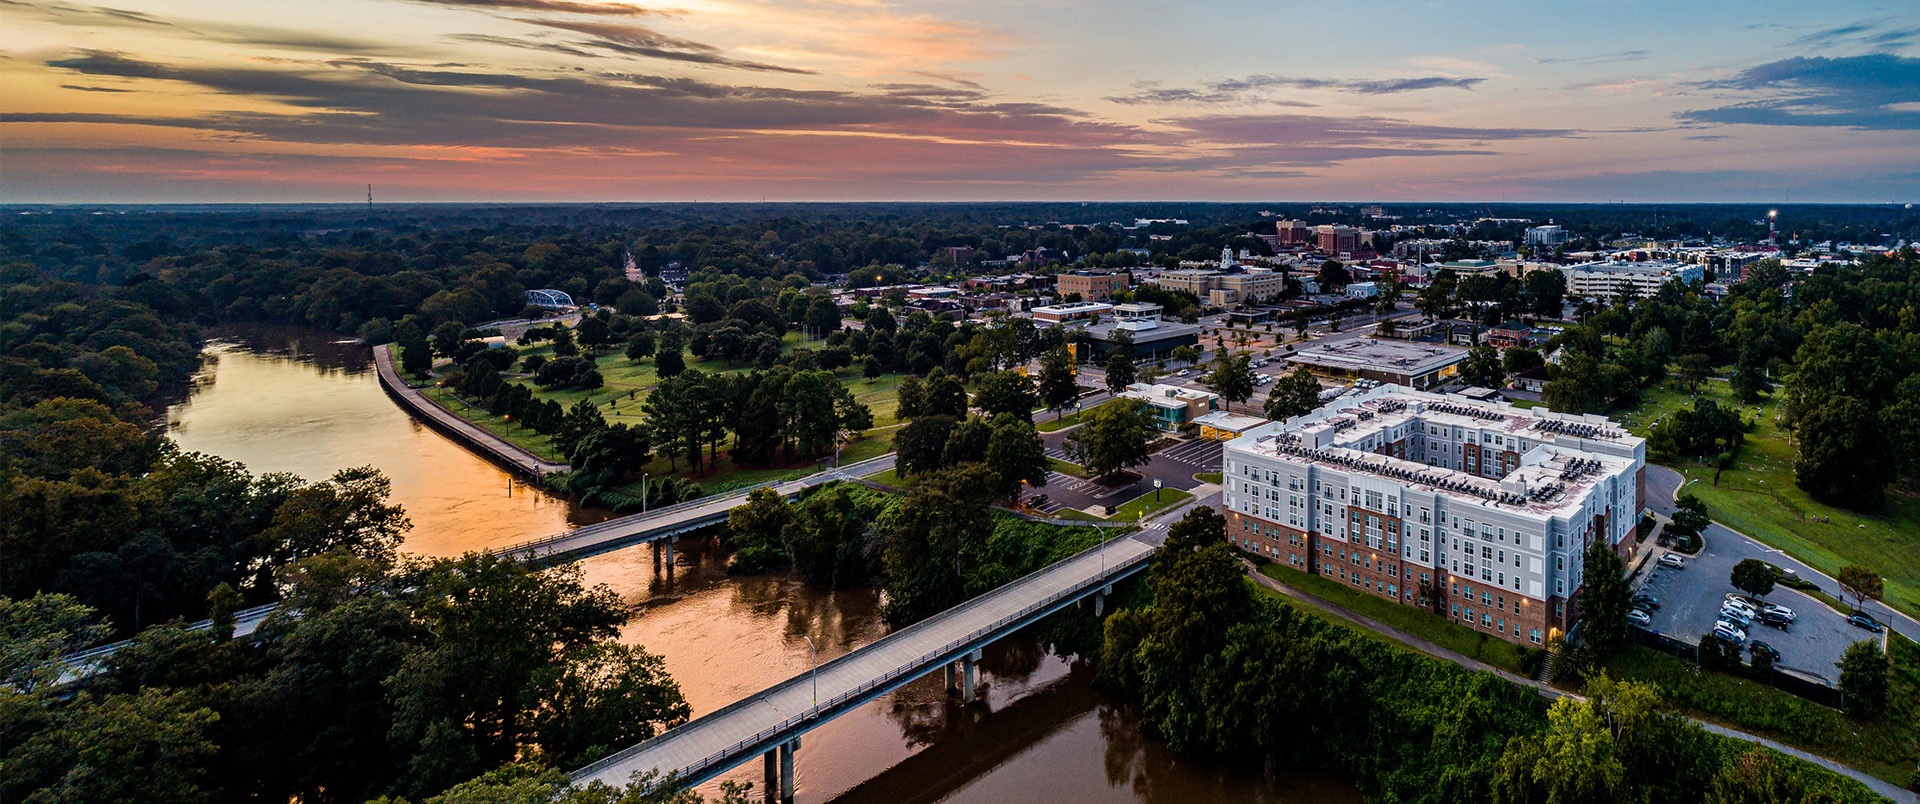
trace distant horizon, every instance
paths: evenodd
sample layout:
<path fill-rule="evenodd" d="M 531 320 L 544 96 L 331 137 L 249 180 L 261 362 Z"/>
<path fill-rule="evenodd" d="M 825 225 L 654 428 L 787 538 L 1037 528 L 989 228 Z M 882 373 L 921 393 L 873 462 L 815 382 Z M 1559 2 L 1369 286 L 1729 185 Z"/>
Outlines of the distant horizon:
<path fill-rule="evenodd" d="M 1465 7 L 1376 1 L 1340 7 L 1229 0 L 1170 5 L 1057 2 L 678 0 L 658 5 L 624 0 L 119 0 L 16 0 L 0 4 L 0 200 L 19 203 L 356 203 L 371 182 L 378 200 L 433 203 L 744 203 L 784 197 L 797 203 L 988 202 L 1178 198 L 1254 204 L 1273 197 L 1361 198 L 1393 203 L 1905 203 L 1920 199 L 1920 31 L 1912 14 L 1873 0 L 1667 4 L 1631 11 L 1610 3 L 1538 4 L 1488 0 Z"/>
<path fill-rule="evenodd" d="M 1784 209 L 1799 207 L 1912 207 L 1915 202 L 1897 201 L 1874 202 L 1860 201 L 1806 202 L 1732 201 L 1573 201 L 1555 200 L 1499 201 L 1429 200 L 1394 201 L 1390 200 L 1325 198 L 1316 200 L 1282 200 L 1016 199 L 980 199 L 958 200 L 918 199 L 804 200 L 720 200 L 706 201 L 674 200 L 652 201 L 626 200 L 436 200 L 375 201 L 371 208 L 491 206 L 672 206 L 878 205 L 883 204 L 916 205 L 1220 205 L 1246 206 L 1271 205 L 1380 205 L 1452 207 L 1492 206 L 1497 207 L 1596 207 L 1600 206 L 1645 207 L 1649 206 L 1670 207 L 1744 206 Z M 366 201 L 22 201 L 0 200 L 0 209 L 12 210 L 53 207 L 304 207 L 354 209 L 368 209 Z"/>

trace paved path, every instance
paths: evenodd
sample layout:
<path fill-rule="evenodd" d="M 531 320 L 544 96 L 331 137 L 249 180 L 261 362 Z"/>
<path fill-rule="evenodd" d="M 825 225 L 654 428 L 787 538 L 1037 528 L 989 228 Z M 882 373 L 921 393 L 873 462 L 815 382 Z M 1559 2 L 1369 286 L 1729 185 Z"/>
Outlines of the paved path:
<path fill-rule="evenodd" d="M 1566 696 L 1578 700 L 1582 697 L 1486 664 L 1361 615 L 1334 603 L 1293 588 L 1256 571 L 1252 564 L 1244 561 L 1248 576 L 1263 586 L 1349 622 L 1395 639 L 1430 655 L 1476 671 L 1491 672 L 1512 683 L 1532 688 L 1544 697 L 1555 701 Z M 1696 723 L 1713 733 L 1761 745 L 1813 763 L 1860 782 L 1877 794 L 1905 804 L 1920 804 L 1920 796 L 1858 770 L 1779 742 L 1722 726 L 1694 719 Z"/>
<path fill-rule="evenodd" d="M 1087 592 L 1140 569 L 1157 547 L 1146 540 L 1121 536 L 893 634 L 728 706 L 572 773 L 573 782 L 601 781 L 614 785 L 625 785 L 636 772 L 658 770 L 694 784 L 755 757 L 868 700 L 908 682 L 1084 596 Z"/>
<path fill-rule="evenodd" d="M 417 415 L 425 418 L 438 429 L 448 433 L 485 453 L 489 456 L 522 472 L 536 477 L 551 473 L 571 471 L 569 464 L 545 460 L 522 448 L 449 411 L 420 392 L 408 386 L 394 362 L 389 344 L 375 346 L 373 352 L 380 380 L 387 390 Z"/>

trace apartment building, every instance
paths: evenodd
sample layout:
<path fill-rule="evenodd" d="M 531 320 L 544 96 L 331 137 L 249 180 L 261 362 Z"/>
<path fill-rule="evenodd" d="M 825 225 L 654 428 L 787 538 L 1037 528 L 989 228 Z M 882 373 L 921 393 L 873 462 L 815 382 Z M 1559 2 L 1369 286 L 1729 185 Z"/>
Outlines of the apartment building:
<path fill-rule="evenodd" d="M 1352 253 L 1360 248 L 1360 232 L 1357 228 L 1341 225 L 1328 224 L 1316 227 L 1317 247 L 1319 251 L 1330 254 L 1341 254 Z"/>
<path fill-rule="evenodd" d="M 1126 289 L 1129 285 L 1129 275 L 1124 272 L 1077 270 L 1058 274 L 1056 278 L 1056 291 L 1063 298 L 1072 294 L 1079 294 L 1082 301 L 1111 301 L 1116 291 Z"/>
<path fill-rule="evenodd" d="M 1461 625 L 1523 645 L 1537 646 L 1569 629 L 1579 618 L 1584 552 L 1595 539 L 1625 554 L 1644 499 L 1645 442 L 1600 416 L 1563 414 L 1422 392 L 1387 385 L 1289 420 L 1258 427 L 1225 444 L 1223 462 L 1229 539 L 1238 547 L 1403 604 L 1428 608 Z"/>

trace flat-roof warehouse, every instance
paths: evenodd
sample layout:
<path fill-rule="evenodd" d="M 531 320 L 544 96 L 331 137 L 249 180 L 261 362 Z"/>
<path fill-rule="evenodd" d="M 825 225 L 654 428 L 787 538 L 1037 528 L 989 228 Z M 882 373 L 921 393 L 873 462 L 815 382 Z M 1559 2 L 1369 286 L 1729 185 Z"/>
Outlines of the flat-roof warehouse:
<path fill-rule="evenodd" d="M 1443 345 L 1368 338 L 1357 338 L 1340 343 L 1309 346 L 1286 358 L 1289 363 L 1307 366 L 1310 371 L 1341 378 L 1362 378 L 1422 389 L 1432 388 L 1457 374 L 1459 364 L 1465 359 L 1468 349 Z"/>

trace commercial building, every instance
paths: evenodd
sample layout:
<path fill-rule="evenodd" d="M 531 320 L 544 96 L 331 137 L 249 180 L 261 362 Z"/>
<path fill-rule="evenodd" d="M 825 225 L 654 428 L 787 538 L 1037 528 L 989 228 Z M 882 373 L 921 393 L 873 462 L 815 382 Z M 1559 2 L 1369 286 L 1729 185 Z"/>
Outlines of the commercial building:
<path fill-rule="evenodd" d="M 1256 269 L 1232 272 L 1206 269 L 1181 269 L 1161 272 L 1150 279 L 1153 284 L 1164 289 L 1191 293 L 1209 306 L 1229 308 L 1257 299 L 1268 298 L 1279 294 L 1285 289 L 1285 274 L 1266 269 Z"/>
<path fill-rule="evenodd" d="M 1524 241 L 1528 246 L 1555 247 L 1566 244 L 1569 239 L 1569 235 L 1562 226 L 1554 225 L 1543 225 L 1525 229 Z"/>
<path fill-rule="evenodd" d="M 1459 366 L 1469 350 L 1450 346 L 1363 337 L 1337 343 L 1309 346 L 1286 358 L 1289 364 L 1306 366 L 1313 372 L 1343 379 L 1368 379 L 1420 389 L 1431 388 L 1457 375 Z"/>
<path fill-rule="evenodd" d="M 1567 293 L 1571 296 L 1610 300 L 1621 293 L 1623 288 L 1630 287 L 1639 298 L 1651 297 L 1662 285 L 1675 280 L 1690 283 L 1702 281 L 1704 274 L 1703 266 L 1666 260 L 1642 261 L 1599 261 L 1563 266 L 1561 270 L 1567 279 Z"/>
<path fill-rule="evenodd" d="M 1276 233 L 1279 243 L 1287 245 L 1303 245 L 1315 242 L 1314 228 L 1302 220 L 1285 220 L 1276 222 Z"/>
<path fill-rule="evenodd" d="M 1586 550 L 1595 540 L 1625 554 L 1644 498 L 1645 442 L 1600 416 L 1563 414 L 1382 386 L 1360 396 L 1338 400 L 1309 414 L 1253 429 L 1223 446 L 1228 538 L 1235 546 L 1399 603 L 1443 612 L 1451 621 L 1515 643 L 1537 646 L 1569 629 L 1578 619 Z"/>
<path fill-rule="evenodd" d="M 1076 270 L 1056 275 L 1056 292 L 1063 297 L 1078 293 L 1083 301 L 1112 301 L 1115 291 L 1126 289 L 1129 285 L 1129 275 L 1125 272 L 1118 272 L 1083 270 Z"/>
<path fill-rule="evenodd" d="M 1161 304 L 1149 303 L 1125 303 L 1113 305 L 1113 313 L 1116 320 L 1123 321 L 1134 321 L 1138 320 L 1159 321 L 1164 308 Z"/>
<path fill-rule="evenodd" d="M 1128 386 L 1121 396 L 1128 399 L 1138 400 L 1163 430 L 1171 430 L 1214 411 L 1219 402 L 1219 397 L 1209 392 L 1175 385 L 1135 383 Z"/>
<path fill-rule="evenodd" d="M 1218 410 L 1198 417 L 1193 420 L 1199 427 L 1199 434 L 1201 438 L 1223 441 L 1232 440 L 1268 423 L 1269 420 L 1254 416 L 1232 413 L 1226 410 Z"/>
<path fill-rule="evenodd" d="M 1095 320 L 1112 312 L 1112 305 L 1098 302 L 1080 302 L 1033 307 L 1029 312 L 1035 321 L 1057 324 L 1074 321 Z"/>
<path fill-rule="evenodd" d="M 1135 359 L 1168 357 L 1173 351 L 1183 346 L 1198 347 L 1201 327 L 1154 319 L 1135 318 L 1088 326 L 1084 328 L 1092 338 L 1093 358 L 1097 360 L 1106 359 L 1117 341 L 1130 339 L 1132 344 L 1129 356 Z"/>

